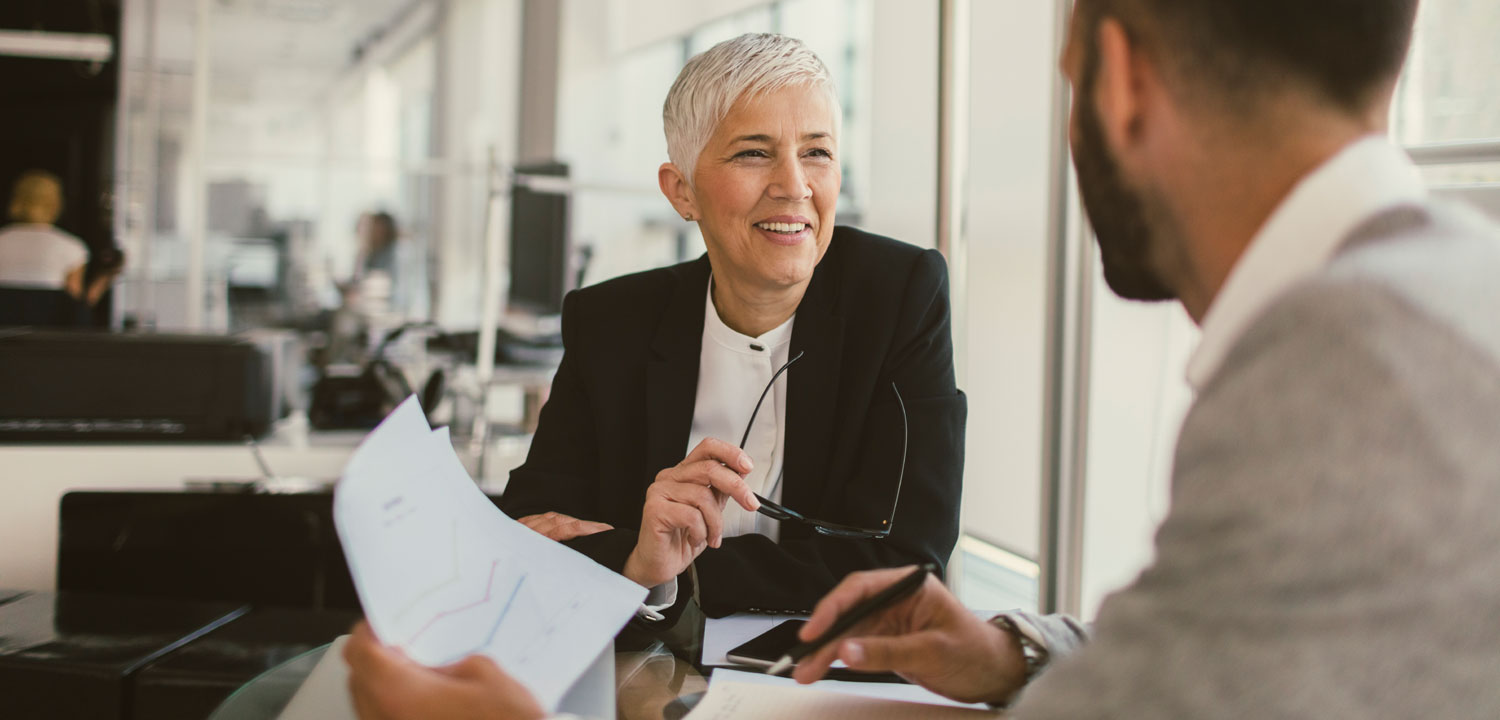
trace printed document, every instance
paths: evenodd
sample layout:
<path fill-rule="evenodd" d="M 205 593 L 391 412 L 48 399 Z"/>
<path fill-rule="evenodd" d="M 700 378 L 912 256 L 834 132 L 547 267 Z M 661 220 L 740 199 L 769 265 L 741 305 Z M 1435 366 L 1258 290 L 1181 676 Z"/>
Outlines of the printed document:
<path fill-rule="evenodd" d="M 530 690 L 549 712 L 637 610 L 647 589 L 506 517 L 475 484 L 452 449 L 446 430 L 432 431 L 414 396 L 397 408 L 357 448 L 335 490 L 334 510 L 336 525 L 366 617 L 378 637 L 424 665 L 442 666 L 476 653 L 486 655 Z"/>

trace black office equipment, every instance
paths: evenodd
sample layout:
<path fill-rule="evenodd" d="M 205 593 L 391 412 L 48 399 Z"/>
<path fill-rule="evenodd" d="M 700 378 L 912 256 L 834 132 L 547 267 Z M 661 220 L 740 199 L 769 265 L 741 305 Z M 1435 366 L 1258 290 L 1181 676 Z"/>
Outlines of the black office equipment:
<path fill-rule="evenodd" d="M 147 335 L 12 329 L 0 331 L 0 441 L 165 440 L 241 440 L 245 435 L 264 436 L 272 422 L 273 391 L 270 361 L 254 343 L 230 337 L 156 334 Z"/>
<path fill-rule="evenodd" d="M 570 194 L 565 191 L 554 192 L 547 188 L 534 189 L 525 182 L 528 176 L 553 177 L 565 180 L 568 176 L 568 165 L 556 162 L 516 166 L 515 173 L 521 177 L 512 191 L 510 226 L 510 269 L 509 306 L 539 315 L 561 315 L 563 298 L 576 282 L 572 274 L 572 245 L 570 231 Z"/>
<path fill-rule="evenodd" d="M 76 491 L 65 494 L 60 503 L 57 586 L 60 590 L 194 600 L 253 603 L 256 607 L 357 610 L 359 604 L 332 518 L 332 495 L 327 493 L 268 494 L 144 491 L 134 492 Z"/>

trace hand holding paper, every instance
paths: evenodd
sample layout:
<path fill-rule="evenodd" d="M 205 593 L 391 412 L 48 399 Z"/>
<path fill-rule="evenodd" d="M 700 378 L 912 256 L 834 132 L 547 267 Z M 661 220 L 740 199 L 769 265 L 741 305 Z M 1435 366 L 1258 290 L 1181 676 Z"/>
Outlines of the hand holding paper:
<path fill-rule="evenodd" d="M 403 402 L 363 443 L 349 463 L 335 493 L 335 520 L 368 622 L 382 642 L 399 648 L 416 661 L 431 666 L 448 665 L 474 653 L 487 656 L 527 688 L 549 711 L 637 609 L 646 589 L 508 518 L 475 486 L 453 451 L 445 430 L 431 431 L 415 398 Z"/>

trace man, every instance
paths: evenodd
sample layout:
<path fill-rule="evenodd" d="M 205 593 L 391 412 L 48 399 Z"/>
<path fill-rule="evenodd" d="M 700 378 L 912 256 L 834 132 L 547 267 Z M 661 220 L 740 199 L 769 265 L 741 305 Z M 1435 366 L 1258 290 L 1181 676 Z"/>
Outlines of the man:
<path fill-rule="evenodd" d="M 799 681 L 817 680 L 836 656 L 857 669 L 896 671 L 949 697 L 1009 704 L 1021 718 L 1162 717 L 1496 717 L 1500 712 L 1500 487 L 1500 327 L 1494 320 L 1500 307 L 1500 233 L 1470 213 L 1430 201 L 1412 167 L 1381 135 L 1410 36 L 1416 0 L 1078 0 L 1063 66 L 1076 91 L 1071 136 L 1084 202 L 1098 234 L 1107 282 L 1121 296 L 1146 300 L 1178 299 L 1204 331 L 1189 368 L 1198 399 L 1183 426 L 1174 469 L 1173 508 L 1157 535 L 1156 561 L 1132 585 L 1105 601 L 1090 639 L 1067 619 L 1009 615 L 992 624 L 976 620 L 936 580 L 798 667 Z M 906 570 L 854 574 L 822 601 L 802 634 L 812 638 L 858 600 L 887 586 Z M 350 648 L 357 679 L 362 665 L 389 670 L 390 652 L 368 641 Z M 371 672 L 356 698 L 410 697 Z M 476 684 L 431 672 L 428 683 Z"/>
<path fill-rule="evenodd" d="M 1500 290 L 1500 233 L 1467 211 L 1430 201 L 1409 161 L 1382 136 L 1417 0 L 1078 0 L 1063 67 L 1076 89 L 1070 134 L 1084 202 L 1097 231 L 1107 283 L 1127 299 L 1178 299 L 1204 332 L 1188 373 L 1198 397 L 1183 426 L 1174 467 L 1172 511 L 1156 535 L 1156 560 L 1131 586 L 1105 600 L 1088 644 L 1074 651 L 1083 631 L 1059 618 L 1005 617 L 990 625 L 973 618 L 936 582 L 798 668 L 799 681 L 817 680 L 836 656 L 860 670 L 892 670 L 958 699 L 1008 703 L 1039 673 L 1014 710 L 1022 718 L 1178 717 L 1500 717 L 1500 441 Z M 854 601 L 887 587 L 903 570 L 853 575 L 826 597 L 802 633 L 813 637 Z"/>

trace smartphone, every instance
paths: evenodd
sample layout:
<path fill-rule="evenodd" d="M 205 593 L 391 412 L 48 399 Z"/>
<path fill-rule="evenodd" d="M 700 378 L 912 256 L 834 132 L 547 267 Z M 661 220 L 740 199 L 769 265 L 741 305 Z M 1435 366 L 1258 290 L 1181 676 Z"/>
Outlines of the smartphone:
<path fill-rule="evenodd" d="M 799 643 L 798 632 L 806 621 L 802 620 L 788 620 L 729 651 L 726 656 L 731 662 L 758 667 L 769 667 L 779 660 L 793 647 Z"/>

